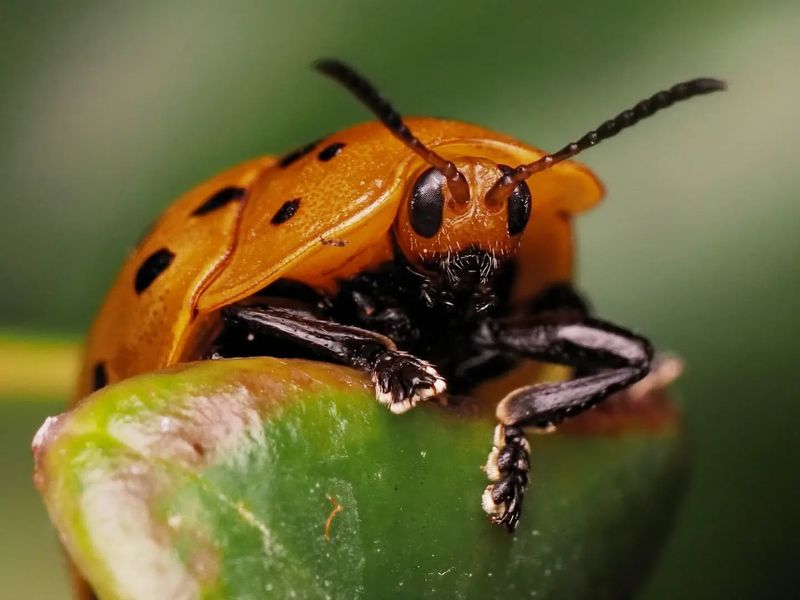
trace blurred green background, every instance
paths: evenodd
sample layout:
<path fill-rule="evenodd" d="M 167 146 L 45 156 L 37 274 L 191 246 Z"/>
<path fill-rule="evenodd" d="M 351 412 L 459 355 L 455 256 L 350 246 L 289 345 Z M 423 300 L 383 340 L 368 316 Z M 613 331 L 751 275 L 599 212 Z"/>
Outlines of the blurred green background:
<path fill-rule="evenodd" d="M 330 55 L 348 59 L 372 76 L 404 113 L 456 117 L 505 132 L 552 150 L 643 97 L 682 78 L 714 74 L 730 81 L 730 92 L 681 105 L 582 156 L 607 184 L 607 203 L 580 220 L 580 283 L 603 316 L 648 333 L 661 349 L 675 349 L 689 365 L 678 387 L 695 447 L 692 482 L 675 532 L 643 597 L 769 597 L 797 591 L 800 387 L 795 364 L 800 355 L 799 162 L 800 112 L 800 5 L 795 0 L 751 2 L 707 0 L 544 3 L 409 0 L 400 3 L 360 2 L 5 2 L 0 5 L 0 228 L 0 328 L 16 335 L 79 339 L 127 250 L 168 202 L 189 187 L 229 165 L 261 153 L 278 153 L 367 117 L 360 106 L 307 68 L 315 57 Z M 55 542 L 30 483 L 29 440 L 44 416 L 60 411 L 64 398 L 22 390 L 0 401 L 0 558 L 0 597 L 63 598 L 67 590 Z M 0 365 L 0 384 L 18 372 L 7 355 Z M 32 367 L 45 380 L 49 368 L 43 359 Z"/>

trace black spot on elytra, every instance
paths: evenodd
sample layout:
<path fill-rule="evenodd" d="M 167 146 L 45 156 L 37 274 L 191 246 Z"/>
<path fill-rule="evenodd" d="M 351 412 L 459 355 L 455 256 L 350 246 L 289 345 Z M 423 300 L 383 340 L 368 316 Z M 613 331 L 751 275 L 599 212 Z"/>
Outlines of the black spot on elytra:
<path fill-rule="evenodd" d="M 219 209 L 225 206 L 229 203 L 243 198 L 246 192 L 245 188 L 234 186 L 229 186 L 219 190 L 193 211 L 190 216 L 199 216 L 204 215 Z"/>
<path fill-rule="evenodd" d="M 320 161 L 326 162 L 330 160 L 339 154 L 341 150 L 345 147 L 345 144 L 340 142 L 336 142 L 329 145 L 319 152 L 317 156 Z"/>
<path fill-rule="evenodd" d="M 98 390 L 104 387 L 108 384 L 108 377 L 106 368 L 105 363 L 101 361 L 95 364 L 93 371 L 93 390 Z"/>
<path fill-rule="evenodd" d="M 137 294 L 140 294 L 147 289 L 160 274 L 169 267 L 176 255 L 166 248 L 161 248 L 149 256 L 142 264 L 137 271 L 135 276 L 134 287 Z"/>
<path fill-rule="evenodd" d="M 286 222 L 295 215 L 299 208 L 301 200 L 300 198 L 295 198 L 284 203 L 271 219 L 271 223 L 274 225 L 279 225 Z"/>
<path fill-rule="evenodd" d="M 278 163 L 281 168 L 285 168 L 292 164 L 312 151 L 319 144 L 320 140 L 316 140 L 300 148 L 298 148 L 290 152 L 281 158 Z"/>

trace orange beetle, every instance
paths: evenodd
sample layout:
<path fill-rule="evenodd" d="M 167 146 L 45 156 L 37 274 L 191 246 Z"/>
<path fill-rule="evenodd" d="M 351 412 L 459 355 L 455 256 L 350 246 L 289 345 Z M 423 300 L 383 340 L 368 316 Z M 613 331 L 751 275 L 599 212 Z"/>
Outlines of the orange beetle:
<path fill-rule="evenodd" d="M 488 378 L 508 374 L 526 358 L 577 367 L 573 380 L 508 389 L 497 410 L 499 423 L 485 470 L 491 482 L 483 494 L 483 506 L 494 522 L 513 530 L 518 520 L 529 467 L 529 449 L 522 426 L 549 427 L 641 379 L 649 370 L 653 350 L 644 338 L 589 316 L 587 307 L 570 285 L 572 274 L 571 218 L 599 202 L 603 187 L 589 170 L 568 158 L 680 99 L 723 89 L 722 81 L 704 78 L 682 83 L 652 96 L 552 155 L 476 125 L 431 118 L 402 119 L 365 79 L 339 61 L 318 61 L 317 69 L 346 86 L 381 120 L 355 126 L 280 158 L 264 157 L 236 166 L 193 189 L 171 206 L 130 256 L 118 276 L 90 332 L 77 397 L 135 374 L 194 359 L 252 355 L 304 356 L 349 365 L 372 374 L 378 400 L 397 414 L 449 390 L 469 390 Z"/>

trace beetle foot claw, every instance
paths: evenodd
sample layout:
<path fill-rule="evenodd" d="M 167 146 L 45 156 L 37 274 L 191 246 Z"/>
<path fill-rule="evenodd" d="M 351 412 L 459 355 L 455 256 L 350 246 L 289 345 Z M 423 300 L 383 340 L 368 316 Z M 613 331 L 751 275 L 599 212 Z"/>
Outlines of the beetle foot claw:
<path fill-rule="evenodd" d="M 509 532 L 513 532 L 519 521 L 524 495 L 528 484 L 528 475 L 530 467 L 530 447 L 520 427 L 498 425 L 495 430 L 494 445 L 483 468 L 491 482 L 485 489 L 482 496 L 482 507 L 493 523 L 504 526 Z"/>
<path fill-rule="evenodd" d="M 381 355 L 374 364 L 372 378 L 375 385 L 376 397 L 379 403 L 387 407 L 395 414 L 400 414 L 414 407 L 417 403 L 443 394 L 446 390 L 446 381 L 431 364 L 405 352 L 397 351 L 390 351 Z"/>

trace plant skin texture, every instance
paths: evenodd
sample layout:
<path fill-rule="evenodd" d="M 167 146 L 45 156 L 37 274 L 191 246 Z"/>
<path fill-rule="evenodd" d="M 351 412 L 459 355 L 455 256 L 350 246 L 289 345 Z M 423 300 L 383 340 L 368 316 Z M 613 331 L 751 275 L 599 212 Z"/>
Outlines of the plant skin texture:
<path fill-rule="evenodd" d="M 479 402 L 444 407 L 432 402 L 398 419 L 373 401 L 370 379 L 356 370 L 310 361 L 255 358 L 199 362 L 131 378 L 92 394 L 69 412 L 47 421 L 34 440 L 35 480 L 67 551 L 101 598 L 237 598 L 270 597 L 340 598 L 400 596 L 428 598 L 488 598 L 535 592 L 539 598 L 617 598 L 637 588 L 671 523 L 685 476 L 685 444 L 673 406 L 655 389 L 642 397 L 613 399 L 550 436 L 537 436 L 532 444 L 537 466 L 528 514 L 513 536 L 489 525 L 473 494 L 485 475 L 478 467 L 485 460 L 486 430 L 493 418 Z"/>

